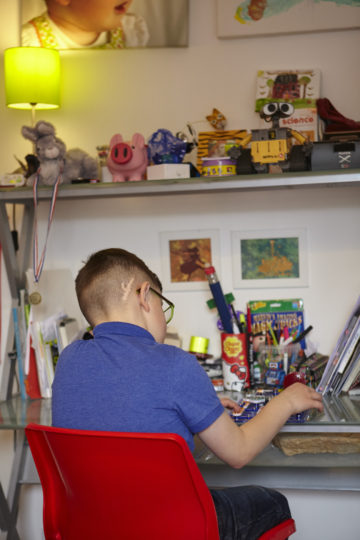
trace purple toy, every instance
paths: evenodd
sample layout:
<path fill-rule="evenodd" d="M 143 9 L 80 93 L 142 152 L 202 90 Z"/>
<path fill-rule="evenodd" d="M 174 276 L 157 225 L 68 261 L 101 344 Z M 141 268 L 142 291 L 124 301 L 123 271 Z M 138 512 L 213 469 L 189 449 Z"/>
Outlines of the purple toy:
<path fill-rule="evenodd" d="M 138 181 L 144 179 L 144 175 L 148 164 L 147 150 L 145 144 L 145 140 L 142 134 L 135 133 L 130 141 L 124 143 L 122 135 L 116 133 L 111 139 L 109 153 L 107 159 L 107 165 L 109 170 L 113 176 L 113 182 Z"/>

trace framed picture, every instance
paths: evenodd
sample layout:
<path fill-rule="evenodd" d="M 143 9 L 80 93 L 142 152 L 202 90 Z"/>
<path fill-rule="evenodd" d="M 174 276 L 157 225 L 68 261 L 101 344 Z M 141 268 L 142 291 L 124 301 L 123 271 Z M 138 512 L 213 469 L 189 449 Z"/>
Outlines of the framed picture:
<path fill-rule="evenodd" d="M 232 232 L 233 284 L 235 288 L 253 288 L 304 287 L 308 286 L 307 237 L 307 229 L 263 230 Z"/>
<path fill-rule="evenodd" d="M 204 273 L 204 268 L 206 264 L 212 264 L 219 272 L 219 234 L 217 230 L 193 230 L 189 231 L 160 232 L 161 246 L 162 268 L 162 282 L 165 290 L 177 291 L 200 290 L 209 288 L 208 281 Z"/>
<path fill-rule="evenodd" d="M 201 172 L 202 166 L 202 158 L 213 157 L 222 157 L 226 156 L 226 145 L 233 146 L 246 137 L 248 133 L 247 130 L 219 130 L 217 131 L 198 132 L 197 167 Z"/>
<path fill-rule="evenodd" d="M 340 30 L 360 27 L 360 6 L 358 0 L 331 0 L 323 1 L 293 0 L 289 1 L 279 0 L 264 1 L 252 0 L 217 0 L 217 37 L 224 38 L 245 37 L 257 35 L 272 35 L 330 30 Z"/>
<path fill-rule="evenodd" d="M 122 49 L 144 47 L 188 47 L 189 15 L 189 0 L 132 0 L 132 2 L 112 2 L 87 2 L 83 1 L 79 8 L 79 2 L 53 2 L 53 18 L 48 13 L 46 0 L 19 0 L 21 9 L 21 45 L 26 46 L 40 46 L 59 49 L 95 48 L 100 49 Z M 56 9 L 61 10 L 65 9 L 72 20 L 72 27 L 64 29 L 59 23 L 55 25 L 54 18 L 60 19 Z M 84 24 L 87 29 L 87 35 L 83 33 Z"/>

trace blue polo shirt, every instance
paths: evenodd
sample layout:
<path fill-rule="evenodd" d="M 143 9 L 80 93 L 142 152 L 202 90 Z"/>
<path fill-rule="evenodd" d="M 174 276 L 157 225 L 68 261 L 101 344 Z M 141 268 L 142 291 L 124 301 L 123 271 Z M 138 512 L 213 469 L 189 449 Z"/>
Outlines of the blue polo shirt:
<path fill-rule="evenodd" d="M 116 322 L 99 324 L 94 330 L 94 339 L 77 341 L 69 345 L 61 354 L 57 365 L 53 384 L 52 415 L 54 426 L 78 429 L 131 432 L 168 433 L 177 433 L 186 440 L 192 451 L 194 447 L 193 435 L 207 428 L 221 415 L 224 410 L 207 375 L 194 356 L 176 347 L 157 343 L 149 332 L 141 327 L 126 323 Z"/>

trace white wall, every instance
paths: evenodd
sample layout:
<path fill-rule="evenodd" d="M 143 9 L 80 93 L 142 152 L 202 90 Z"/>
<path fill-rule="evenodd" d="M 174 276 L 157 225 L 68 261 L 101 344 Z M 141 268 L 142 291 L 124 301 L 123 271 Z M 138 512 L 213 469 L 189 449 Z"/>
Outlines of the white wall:
<path fill-rule="evenodd" d="M 216 106 L 227 116 L 229 129 L 247 129 L 257 126 L 258 119 L 254 111 L 255 78 L 257 69 L 294 68 L 320 68 L 322 75 L 322 97 L 327 97 L 342 114 L 353 119 L 360 119 L 360 103 L 358 97 L 360 70 L 357 56 L 360 30 L 227 40 L 216 39 L 215 1 L 190 0 L 190 43 L 188 48 L 117 51 L 67 51 L 61 53 L 63 72 L 62 106 L 60 110 L 36 115 L 55 124 L 59 135 L 69 148 L 79 146 L 95 156 L 95 146 L 108 142 L 116 131 L 127 137 L 138 131 L 147 137 L 160 127 L 178 131 L 190 120 L 199 131 L 210 129 L 204 117 Z M 336 341 L 339 331 L 360 291 L 359 263 L 360 257 L 358 188 L 324 188 L 272 192 L 197 196 L 189 195 L 93 201 L 58 201 L 45 267 L 69 266 L 74 274 L 90 252 L 110 246 L 119 246 L 133 250 L 161 274 L 159 231 L 216 228 L 221 232 L 221 276 L 224 292 L 232 291 L 230 230 L 294 227 L 308 226 L 310 286 L 302 289 L 234 290 L 238 309 L 243 309 L 249 298 L 299 296 L 304 297 L 307 323 L 314 326 L 312 337 L 322 352 L 329 353 Z M 183 337 L 185 349 L 191 335 L 209 336 L 211 352 L 217 354 L 219 347 L 214 315 L 208 312 L 204 303 L 210 296 L 205 292 L 171 293 L 176 305 L 175 324 Z M 6 109 L 2 82 L 0 88 L 0 105 L 2 144 L 0 148 L 1 172 L 9 172 L 17 166 L 12 154 L 22 158 L 30 151 L 29 143 L 20 136 L 21 125 L 30 124 L 30 113 Z M 18 8 L 14 0 L 0 0 L 0 49 L 17 45 Z M 294 494 L 293 505 L 321 504 L 326 515 L 329 501 L 309 494 L 304 498 Z M 27 523 L 26 509 L 21 526 L 26 540 L 34 538 L 40 512 L 35 516 L 36 525 Z M 8 434 L 0 433 L 1 454 L 7 456 L 12 452 Z M 0 461 L 0 478 L 6 487 L 9 471 Z M 3 278 L 4 320 L 8 315 L 8 295 Z M 48 209 L 42 202 L 40 227 L 44 227 Z M 326 533 L 313 536 L 337 539 L 330 524 Z M 341 506 L 347 499 L 341 494 Z M 305 518 L 305 511 L 299 518 L 301 523 Z M 1 64 L 0 77 L 3 81 L 3 69 Z"/>

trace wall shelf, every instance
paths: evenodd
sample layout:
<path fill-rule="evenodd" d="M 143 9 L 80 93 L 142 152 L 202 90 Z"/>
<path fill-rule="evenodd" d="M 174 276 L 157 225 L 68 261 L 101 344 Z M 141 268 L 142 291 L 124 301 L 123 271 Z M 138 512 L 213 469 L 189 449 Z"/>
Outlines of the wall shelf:
<path fill-rule="evenodd" d="M 220 192 L 252 191 L 261 190 L 330 187 L 360 186 L 360 169 L 352 169 L 344 171 L 331 171 L 309 172 L 257 175 L 249 175 L 218 178 L 214 177 L 210 178 L 205 177 L 182 179 L 147 181 L 119 183 L 77 184 L 68 184 L 59 186 L 58 199 L 77 199 L 123 197 L 149 196 Z M 0 188 L 0 200 L 9 203 L 23 203 L 33 198 L 32 187 L 11 188 Z M 46 200 L 51 198 L 52 187 L 41 186 L 38 191 L 38 200 Z"/>

